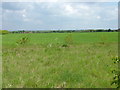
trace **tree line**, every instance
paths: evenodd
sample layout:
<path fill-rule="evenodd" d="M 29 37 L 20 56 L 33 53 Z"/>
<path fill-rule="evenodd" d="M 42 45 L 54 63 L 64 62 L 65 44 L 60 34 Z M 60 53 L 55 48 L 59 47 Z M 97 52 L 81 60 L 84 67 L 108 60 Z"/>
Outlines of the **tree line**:
<path fill-rule="evenodd" d="M 107 30 L 103 29 L 99 29 L 95 30 L 94 29 L 91 29 L 87 30 L 49 30 L 45 31 L 47 30 L 43 30 L 31 31 L 33 30 L 29 31 L 25 30 L 11 31 L 5 30 L 0 30 L 0 34 L 4 34 L 13 33 L 68 33 L 77 32 L 75 33 L 80 32 L 118 32 L 120 29 L 116 30 L 106 29 Z"/>

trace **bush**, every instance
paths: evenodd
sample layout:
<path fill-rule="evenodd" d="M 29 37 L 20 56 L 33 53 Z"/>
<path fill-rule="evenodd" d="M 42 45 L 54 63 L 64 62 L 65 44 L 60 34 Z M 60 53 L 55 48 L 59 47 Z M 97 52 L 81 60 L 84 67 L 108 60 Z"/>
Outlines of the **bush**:
<path fill-rule="evenodd" d="M 112 80 L 111 85 L 115 84 L 117 87 L 118 88 L 120 88 L 120 69 L 119 71 L 120 58 L 116 57 L 114 58 L 113 59 L 115 64 L 118 64 L 118 68 L 114 70 L 112 70 L 113 75 L 114 73 L 113 82 Z"/>
<path fill-rule="evenodd" d="M 29 38 L 25 36 L 26 37 L 23 37 L 15 43 L 17 43 L 17 45 L 22 45 L 28 42 Z"/>
<path fill-rule="evenodd" d="M 9 32 L 10 31 L 4 30 L 0 30 L 0 34 L 8 34 Z"/>
<path fill-rule="evenodd" d="M 63 44 L 62 47 L 68 47 L 68 45 L 67 44 Z"/>
<path fill-rule="evenodd" d="M 71 34 L 67 34 L 67 35 L 64 40 L 64 45 L 63 43 L 62 47 L 69 47 L 72 43 L 73 45 L 73 39 Z"/>
<path fill-rule="evenodd" d="M 68 44 L 73 44 L 73 39 L 71 34 L 68 34 L 65 38 L 65 43 Z"/>

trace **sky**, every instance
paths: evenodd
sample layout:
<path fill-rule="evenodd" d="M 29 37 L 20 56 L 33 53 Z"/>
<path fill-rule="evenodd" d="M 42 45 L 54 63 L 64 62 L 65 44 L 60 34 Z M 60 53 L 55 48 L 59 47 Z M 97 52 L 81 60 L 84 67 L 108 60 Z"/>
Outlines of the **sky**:
<path fill-rule="evenodd" d="M 83 29 L 109 29 L 109 28 L 113 29 L 117 29 L 118 27 L 118 2 L 77 2 L 70 1 L 72 2 L 57 2 L 57 0 L 54 2 L 2 2 L 2 5 L 0 4 L 1 7 L 0 10 L 2 10 L 2 13 L 0 13 L 0 18 L 2 15 L 2 29 L 4 30 L 8 30 L 12 31 L 17 30 L 65 30 L 72 29 L 76 30 Z M 0 27 L 1 29 L 1 25 Z"/>

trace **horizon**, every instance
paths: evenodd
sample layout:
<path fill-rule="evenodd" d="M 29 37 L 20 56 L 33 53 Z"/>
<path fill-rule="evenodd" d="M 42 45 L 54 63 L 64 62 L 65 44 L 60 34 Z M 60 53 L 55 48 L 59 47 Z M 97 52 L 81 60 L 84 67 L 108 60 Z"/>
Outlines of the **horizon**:
<path fill-rule="evenodd" d="M 113 30 L 119 30 L 117 29 L 110 29 L 112 28 L 104 29 L 101 28 L 97 29 L 53 29 L 49 30 L 51 29 L 45 30 L 43 29 L 39 30 L 41 29 L 33 30 L 27 30 L 23 29 L 19 30 L 6 30 L 9 31 L 77 31 L 90 30 L 110 30 L 108 29 Z"/>

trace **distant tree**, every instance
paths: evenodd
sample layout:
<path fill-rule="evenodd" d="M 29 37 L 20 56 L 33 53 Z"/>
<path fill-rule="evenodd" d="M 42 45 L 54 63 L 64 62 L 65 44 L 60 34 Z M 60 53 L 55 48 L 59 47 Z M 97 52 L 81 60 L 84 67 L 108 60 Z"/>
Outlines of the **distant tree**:
<path fill-rule="evenodd" d="M 25 30 L 23 30 L 22 33 L 25 33 Z"/>
<path fill-rule="evenodd" d="M 0 34 L 8 34 L 9 32 L 10 31 L 4 30 L 0 30 Z"/>
<path fill-rule="evenodd" d="M 108 32 L 111 32 L 113 30 L 109 29 L 108 28 Z"/>

